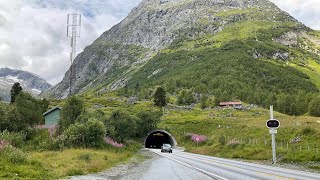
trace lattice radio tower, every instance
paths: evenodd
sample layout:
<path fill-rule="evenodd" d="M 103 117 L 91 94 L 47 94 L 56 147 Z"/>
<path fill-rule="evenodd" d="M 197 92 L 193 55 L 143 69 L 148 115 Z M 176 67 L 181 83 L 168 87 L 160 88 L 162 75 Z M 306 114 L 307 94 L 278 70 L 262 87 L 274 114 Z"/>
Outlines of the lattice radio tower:
<path fill-rule="evenodd" d="M 72 14 L 68 14 L 67 19 L 67 36 L 70 37 L 71 37 L 71 44 L 70 63 L 71 61 L 69 76 L 69 96 L 73 95 L 72 94 L 72 86 L 74 81 L 73 80 L 76 76 L 76 70 L 73 70 L 73 62 L 76 56 L 76 52 L 77 38 L 80 38 L 81 22 L 81 15 L 79 14 L 74 13 Z"/>

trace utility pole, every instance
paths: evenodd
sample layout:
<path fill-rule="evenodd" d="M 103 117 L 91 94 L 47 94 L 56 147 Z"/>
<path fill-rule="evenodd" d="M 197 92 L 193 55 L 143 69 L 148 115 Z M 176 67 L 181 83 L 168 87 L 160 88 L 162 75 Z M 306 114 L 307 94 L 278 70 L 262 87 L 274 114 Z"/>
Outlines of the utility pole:
<path fill-rule="evenodd" d="M 71 63 L 69 73 L 69 96 L 73 95 L 72 94 L 72 92 L 73 78 L 76 77 L 76 70 L 73 69 L 73 62 L 76 56 L 76 52 L 77 38 L 80 38 L 81 22 L 81 15 L 79 14 L 74 13 L 72 14 L 68 14 L 67 19 L 67 37 L 71 37 L 71 42 L 70 63 Z"/>

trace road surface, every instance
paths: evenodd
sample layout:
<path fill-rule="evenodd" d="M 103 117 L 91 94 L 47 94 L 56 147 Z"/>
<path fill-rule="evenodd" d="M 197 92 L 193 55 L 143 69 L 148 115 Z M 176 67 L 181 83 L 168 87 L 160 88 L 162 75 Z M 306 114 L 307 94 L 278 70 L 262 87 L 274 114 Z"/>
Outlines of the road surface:
<path fill-rule="evenodd" d="M 188 153 L 181 151 L 175 151 L 171 154 L 167 153 L 161 153 L 160 150 L 155 149 L 149 150 L 175 162 L 190 168 L 196 170 L 205 174 L 213 179 L 222 180 L 286 180 L 320 180 L 320 174 L 312 173 L 281 168 L 244 162 L 237 161 L 218 158 Z M 154 176 L 159 175 L 167 173 L 164 171 L 163 172 L 159 172 Z M 163 163 L 162 166 L 166 166 Z"/>
<path fill-rule="evenodd" d="M 132 163 L 120 165 L 101 173 L 85 175 L 81 176 L 69 177 L 69 180 L 209 180 L 213 179 L 218 180 L 299 180 L 320 180 L 320 174 L 304 172 L 276 167 L 243 162 L 212 157 L 188 153 L 174 149 L 173 153 L 161 153 L 159 149 L 144 149 L 141 154 L 149 158 L 141 163 L 139 159 Z"/>

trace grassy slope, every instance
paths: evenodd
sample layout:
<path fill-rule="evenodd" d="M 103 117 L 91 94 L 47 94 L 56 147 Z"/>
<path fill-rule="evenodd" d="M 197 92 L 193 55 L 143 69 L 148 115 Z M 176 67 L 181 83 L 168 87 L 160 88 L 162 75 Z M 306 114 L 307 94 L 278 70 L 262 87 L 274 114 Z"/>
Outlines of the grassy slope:
<path fill-rule="evenodd" d="M 246 111 L 225 110 L 217 109 L 209 110 L 175 111 L 170 111 L 164 116 L 160 126 L 165 129 L 169 130 L 176 138 L 179 144 L 186 147 L 188 151 L 222 157 L 231 158 L 240 158 L 256 160 L 271 160 L 270 143 L 271 139 L 267 128 L 265 124 L 266 120 L 269 119 L 269 111 L 262 109 L 254 108 Z M 281 161 L 285 162 L 292 161 L 300 161 L 304 162 L 313 161 L 319 161 L 319 155 L 313 147 L 317 147 L 320 151 L 320 119 L 315 117 L 305 116 L 294 117 L 276 113 L 275 117 L 280 120 L 281 126 L 276 137 L 279 146 L 278 155 Z M 192 133 L 205 135 L 209 137 L 208 142 L 199 146 L 192 142 L 184 136 L 184 133 Z M 289 151 L 286 150 L 286 144 L 296 137 L 300 137 L 302 142 L 294 144 L 289 144 Z M 222 137 L 226 139 L 226 145 L 221 145 L 219 140 Z M 307 151 L 306 148 L 308 145 L 314 149 Z M 301 153 L 299 150 L 301 145 L 303 149 Z M 281 143 L 284 148 L 279 148 Z"/>

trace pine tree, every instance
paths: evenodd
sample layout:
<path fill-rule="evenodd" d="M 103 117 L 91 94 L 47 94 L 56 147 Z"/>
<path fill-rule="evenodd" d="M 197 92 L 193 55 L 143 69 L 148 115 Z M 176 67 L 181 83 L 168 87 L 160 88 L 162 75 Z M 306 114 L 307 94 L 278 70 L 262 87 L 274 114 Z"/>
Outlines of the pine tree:
<path fill-rule="evenodd" d="M 11 103 L 14 103 L 17 96 L 22 90 L 22 88 L 19 82 L 16 82 L 12 87 L 11 91 L 10 95 L 11 93 Z"/>
<path fill-rule="evenodd" d="M 166 96 L 166 94 L 163 88 L 162 87 L 158 87 L 154 95 L 154 102 L 156 106 L 158 106 L 162 107 L 167 105 Z"/>

